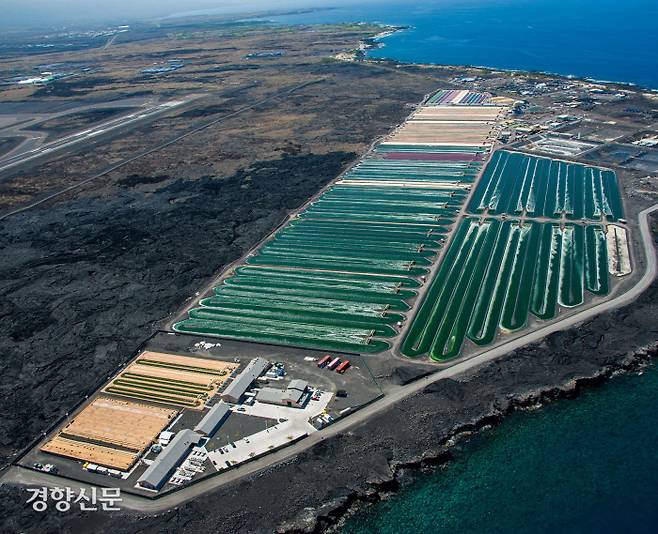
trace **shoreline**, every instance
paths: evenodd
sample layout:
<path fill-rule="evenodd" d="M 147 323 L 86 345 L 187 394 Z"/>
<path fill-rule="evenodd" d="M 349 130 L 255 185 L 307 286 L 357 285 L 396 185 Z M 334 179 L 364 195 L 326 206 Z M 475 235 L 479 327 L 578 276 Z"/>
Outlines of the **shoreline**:
<path fill-rule="evenodd" d="M 407 459 L 389 464 L 391 475 L 367 482 L 367 486 L 343 498 L 326 504 L 319 510 L 314 521 L 309 521 L 309 515 L 299 517 L 295 521 L 282 524 L 275 532 L 281 534 L 338 533 L 345 522 L 372 504 L 387 500 L 415 481 L 414 475 L 421 473 L 429 473 L 450 463 L 456 459 L 454 448 L 483 431 L 503 424 L 511 414 L 521 411 L 535 411 L 552 402 L 563 400 L 577 400 L 583 392 L 594 390 L 616 376 L 639 372 L 643 369 L 655 363 L 655 359 L 658 355 L 658 341 L 651 346 L 646 346 L 626 355 L 619 362 L 601 367 L 598 372 L 572 378 L 562 384 L 528 391 L 518 395 L 510 394 L 505 402 L 492 406 L 490 410 L 482 413 L 478 418 L 461 422 L 444 435 L 438 436 L 438 447 L 429 452 L 418 451 Z"/>
<path fill-rule="evenodd" d="M 454 447 L 478 432 L 499 425 L 512 413 L 519 410 L 534 410 L 551 401 L 577 398 L 583 390 L 593 388 L 621 373 L 636 372 L 658 357 L 658 344 L 651 330 L 652 319 L 658 312 L 658 279 L 654 280 L 634 303 L 605 312 L 566 330 L 554 332 L 538 342 L 522 347 L 453 378 L 446 378 L 432 384 L 346 432 L 325 439 L 306 451 L 198 497 L 193 502 L 154 514 L 127 510 L 120 515 L 94 514 L 94 532 L 123 533 L 134 532 L 134 520 L 139 517 L 141 530 L 158 529 L 164 520 L 174 528 L 187 528 L 189 532 L 203 532 L 212 525 L 222 524 L 225 532 L 276 532 L 283 534 L 338 532 L 346 520 L 367 505 L 384 499 L 400 490 L 413 473 L 441 467 L 455 458 Z M 79 525 L 84 516 L 77 512 L 58 519 L 64 529 Z M 7 486 L 17 504 L 24 500 L 21 489 Z M 658 239 L 658 216 L 651 218 L 654 244 Z M 219 512 L 215 504 L 220 501 L 224 504 Z M 279 492 L 283 483 L 289 491 Z M 252 511 L 246 516 L 240 512 L 246 509 Z M 263 495 L 268 495 L 266 507 Z"/>
<path fill-rule="evenodd" d="M 603 80 L 583 75 L 569 74 L 540 70 L 517 69 L 506 67 L 498 67 L 483 65 L 440 63 L 430 63 L 410 61 L 403 61 L 389 57 L 375 57 L 369 56 L 369 52 L 387 47 L 382 40 L 397 33 L 410 30 L 413 26 L 398 26 L 380 23 L 381 28 L 389 28 L 372 37 L 363 39 L 359 43 L 359 48 L 357 52 L 364 52 L 362 57 L 356 57 L 354 61 L 375 62 L 383 62 L 400 65 L 430 68 L 434 67 L 445 68 L 463 68 L 483 70 L 490 72 L 501 72 L 509 74 L 536 75 L 607 86 L 615 86 L 658 94 L 658 87 L 653 88 L 648 86 L 633 82 L 609 80 Z M 376 44 L 368 45 L 375 40 Z M 363 50 L 360 48 L 364 45 Z"/>
<path fill-rule="evenodd" d="M 516 410 L 535 409 L 552 400 L 577 397 L 583 389 L 593 387 L 620 373 L 632 372 L 648 364 L 658 355 L 656 341 L 645 338 L 652 333 L 640 319 L 654 316 L 658 309 L 658 286 L 656 279 L 637 299 L 621 308 L 607 311 L 572 327 L 549 335 L 540 341 L 514 350 L 494 361 L 487 362 L 454 378 L 442 379 L 385 411 L 338 436 L 334 436 L 293 458 L 237 481 L 226 488 L 212 492 L 187 506 L 181 506 L 149 517 L 154 520 L 158 517 L 180 518 L 181 525 L 190 520 L 189 508 L 197 509 L 245 489 L 258 478 L 262 494 L 275 493 L 277 485 L 266 480 L 270 476 L 290 477 L 291 469 L 302 478 L 298 485 L 313 484 L 328 465 L 327 457 L 339 467 L 336 478 L 320 489 L 329 494 L 341 494 L 328 500 L 318 497 L 317 508 L 311 511 L 306 507 L 292 519 L 281 526 L 279 532 L 332 532 L 341 527 L 343 521 L 362 506 L 381 499 L 400 489 L 407 472 L 439 467 L 454 458 L 451 448 L 475 433 L 500 423 Z M 512 375 L 516 375 L 515 358 L 520 358 L 527 365 L 538 365 L 537 351 L 554 367 L 543 369 L 560 375 L 555 380 L 536 374 L 542 384 L 531 384 L 535 375 L 518 372 L 517 382 L 498 381 L 497 375 L 508 365 Z M 107 526 L 97 532 L 132 532 L 130 520 L 137 513 L 127 511 L 119 517 L 107 517 Z M 613 345 L 615 350 L 600 357 L 600 341 L 590 341 L 587 331 L 594 323 L 593 336 L 610 331 L 623 348 Z M 424 419 L 432 418 L 432 425 L 424 441 L 405 444 L 417 428 L 416 412 L 421 412 Z M 228 512 L 215 512 L 210 507 L 205 521 L 246 527 L 244 516 L 241 523 L 232 523 Z M 568 361 L 554 360 L 552 342 L 565 338 L 571 344 L 567 347 Z M 378 424 L 392 413 L 406 415 L 397 419 L 397 426 L 389 423 L 390 435 L 379 435 Z M 454 405 L 446 418 L 439 417 L 440 409 L 425 401 L 438 397 Z M 364 458 L 363 440 L 370 438 L 375 445 L 376 458 Z M 256 525 L 255 531 L 271 531 L 275 521 Z M 648 218 L 653 226 L 653 240 L 655 246 L 658 218 Z M 476 403 L 486 401 L 470 410 L 463 405 L 465 399 Z M 371 468 L 365 477 L 355 481 L 354 473 Z M 248 509 L 260 508 L 262 501 L 248 501 Z M 483 387 L 475 387 L 479 379 L 484 382 L 484 399 L 478 397 Z M 287 510 L 291 516 L 296 501 L 292 496 Z M 316 452 L 327 447 L 334 453 L 322 455 Z M 360 447 L 352 447 L 354 435 L 360 439 Z M 644 345 L 626 349 L 641 339 Z M 624 322 L 629 315 L 636 317 L 635 321 Z M 421 64 L 410 63 L 405 65 L 423 67 Z M 487 67 L 469 67 L 499 71 Z M 617 331 L 622 322 L 626 329 Z M 456 70 L 466 67 L 448 66 Z M 583 369 L 583 360 L 590 366 Z M 453 426 L 440 427 L 443 422 Z M 580 355 L 578 348 L 587 352 Z"/>
<path fill-rule="evenodd" d="M 350 519 L 372 504 L 386 501 L 414 483 L 418 474 L 430 474 L 456 460 L 461 451 L 454 452 L 455 448 L 483 432 L 504 424 L 510 415 L 519 412 L 540 410 L 545 406 L 557 401 L 576 400 L 586 391 L 593 391 L 609 382 L 613 378 L 634 373 L 639 375 L 643 369 L 655 364 L 655 359 L 658 355 L 658 341 L 654 346 L 645 348 L 625 358 L 619 365 L 602 368 L 599 373 L 575 378 L 563 385 L 528 393 L 520 398 L 513 397 L 508 405 L 483 415 L 479 420 L 466 423 L 462 426 L 455 428 L 453 433 L 441 438 L 441 450 L 430 455 L 422 454 L 405 462 L 401 462 L 392 466 L 394 472 L 390 478 L 373 484 L 372 492 L 357 495 L 325 516 L 318 517 L 318 522 L 312 530 L 297 530 L 297 527 L 276 531 L 280 534 L 298 534 L 311 532 L 336 533 Z"/>

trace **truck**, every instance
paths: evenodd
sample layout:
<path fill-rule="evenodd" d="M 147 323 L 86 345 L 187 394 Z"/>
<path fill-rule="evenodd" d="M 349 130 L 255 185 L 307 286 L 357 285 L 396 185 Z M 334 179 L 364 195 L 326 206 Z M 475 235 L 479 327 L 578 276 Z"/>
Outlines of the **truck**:
<path fill-rule="evenodd" d="M 350 366 L 350 362 L 349 360 L 345 360 L 336 368 L 336 372 L 340 374 L 343 374 Z"/>
<path fill-rule="evenodd" d="M 341 361 L 340 358 L 336 357 L 327 365 L 327 368 L 330 370 L 334 370 L 339 365 Z"/>
<path fill-rule="evenodd" d="M 331 361 L 332 357 L 330 355 L 326 355 L 318 361 L 317 365 L 319 368 L 323 368 Z"/>

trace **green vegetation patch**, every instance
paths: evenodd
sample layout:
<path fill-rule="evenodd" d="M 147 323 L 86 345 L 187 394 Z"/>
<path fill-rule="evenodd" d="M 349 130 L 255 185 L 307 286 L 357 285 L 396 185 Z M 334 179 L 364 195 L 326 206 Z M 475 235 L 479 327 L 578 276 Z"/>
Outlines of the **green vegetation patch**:
<path fill-rule="evenodd" d="M 145 358 L 139 358 L 136 362 L 136 364 L 167 368 L 204 374 L 218 375 L 222 375 L 222 372 L 214 369 L 191 366 L 186 365 L 160 361 L 158 360 L 153 360 Z"/>
<path fill-rule="evenodd" d="M 157 394 L 141 391 L 137 391 L 117 386 L 111 386 L 107 388 L 107 392 L 129 397 L 156 402 L 162 402 L 168 404 L 181 405 L 191 407 L 198 406 L 201 401 L 197 399 L 192 400 L 183 398 L 170 396 L 162 394 Z"/>
<path fill-rule="evenodd" d="M 211 390 L 212 386 L 207 386 L 193 382 L 177 379 L 164 378 L 130 372 L 125 372 L 120 375 L 123 378 L 153 382 L 158 382 L 170 384 L 174 384 L 198 389 L 204 391 Z"/>
<path fill-rule="evenodd" d="M 168 387 L 164 385 L 148 383 L 122 379 L 119 378 L 115 380 L 113 384 L 118 387 L 133 388 L 140 391 L 143 390 L 154 392 L 177 395 L 184 397 L 197 397 L 202 393 L 198 391 L 173 387 Z"/>

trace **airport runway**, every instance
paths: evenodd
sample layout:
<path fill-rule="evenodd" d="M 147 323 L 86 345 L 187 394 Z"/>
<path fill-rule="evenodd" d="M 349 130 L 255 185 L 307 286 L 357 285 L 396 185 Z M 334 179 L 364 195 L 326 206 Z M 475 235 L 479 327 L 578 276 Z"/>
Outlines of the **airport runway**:
<path fill-rule="evenodd" d="M 263 104 L 271 101 L 277 98 L 294 92 L 313 84 L 325 82 L 324 78 L 313 80 L 279 91 L 263 99 L 194 128 L 167 141 L 143 151 L 112 166 L 88 178 L 49 195 L 39 200 L 16 209 L 0 215 L 0 221 L 18 213 L 28 210 L 82 186 L 106 175 L 132 162 L 172 145 L 189 136 L 197 133 L 209 127 L 239 115 L 244 112 L 254 109 Z M 0 166 L 0 173 L 4 169 Z M 86 140 L 91 139 L 87 136 Z"/>
<path fill-rule="evenodd" d="M 41 157 L 50 155 L 79 144 L 93 140 L 97 136 L 103 135 L 132 124 L 148 119 L 186 104 L 192 101 L 194 97 L 181 100 L 170 101 L 111 120 L 98 125 L 44 144 L 36 148 L 30 149 L 0 160 L 0 173 Z"/>

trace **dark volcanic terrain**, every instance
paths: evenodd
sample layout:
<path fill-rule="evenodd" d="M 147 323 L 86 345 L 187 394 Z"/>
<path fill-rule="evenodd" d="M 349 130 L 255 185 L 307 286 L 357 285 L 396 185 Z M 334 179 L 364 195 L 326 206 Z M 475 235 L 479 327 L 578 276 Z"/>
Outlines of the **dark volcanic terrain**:
<path fill-rule="evenodd" d="M 182 297 L 190 295 L 221 266 L 242 255 L 255 241 L 273 229 L 290 212 L 341 171 L 356 154 L 333 151 L 327 154 L 286 155 L 279 159 L 258 164 L 221 179 L 207 177 L 189 182 L 179 179 L 171 181 L 167 175 L 153 178 L 131 175 L 119 181 L 119 191 L 109 199 L 75 198 L 51 207 L 20 213 L 0 223 L 0 249 L 4 250 L 0 270 L 0 313 L 5 325 L 0 347 L 3 357 L 0 390 L 4 400 L 0 436 L 3 455 L 7 457 L 33 437 L 79 397 L 90 394 L 107 373 L 118 367 L 153 330 L 157 321 L 181 304 Z M 140 184 L 156 185 L 171 182 L 147 195 L 137 190 Z"/>
<path fill-rule="evenodd" d="M 20 88 L 0 92 L 0 104 L 20 108 L 23 101 L 46 112 L 65 105 L 72 96 L 84 104 L 146 94 L 165 100 L 197 95 L 194 103 L 96 144 L 61 153 L 48 162 L 17 169 L 1 179 L 0 202 L 2 214 L 59 191 L 186 131 L 196 133 L 40 205 L 0 220 L 0 318 L 5 326 L 0 341 L 0 395 L 0 468 L 5 469 L 32 440 L 93 391 L 222 267 L 239 258 L 303 203 L 409 114 L 409 106 L 437 87 L 456 87 L 455 76 L 473 74 L 474 69 L 404 67 L 328 60 L 330 54 L 351 49 L 374 29 L 335 28 L 273 32 L 253 27 L 231 34 L 219 30 L 140 34 L 136 43 L 123 36 L 109 48 L 75 51 L 77 61 L 95 65 L 93 73 L 39 89 Z M 0 486 L 1 532 L 270 532 L 275 524 L 288 531 L 327 529 L 349 506 L 395 488 L 400 469 L 449 460 L 446 443 L 453 435 L 499 421 L 511 409 L 574 390 L 579 380 L 609 374 L 646 358 L 646 348 L 654 346 L 657 336 L 658 288 L 656 281 L 635 305 L 604 314 L 576 328 L 550 335 L 540 344 L 526 347 L 455 380 L 443 380 L 341 436 L 331 438 L 294 459 L 156 516 L 127 514 L 33 513 L 23 489 Z M 140 70 L 170 56 L 184 59 L 186 67 L 160 79 L 139 77 Z M 73 115 L 49 124 L 53 136 L 107 114 Z M 244 60 L 248 52 L 285 48 L 283 57 Z M 23 60 L 11 57 L 1 65 L 0 73 L 11 74 Z M 397 382 L 413 375 L 410 365 L 391 371 Z M 508 74 L 476 71 L 493 84 Z M 57 62 L 61 56 L 32 58 L 33 63 Z"/>
<path fill-rule="evenodd" d="M 458 380 L 441 380 L 347 433 L 331 438 L 289 461 L 233 484 L 228 485 L 157 516 L 130 514 L 37 514 L 24 504 L 27 494 L 22 490 L 5 487 L 1 489 L 6 505 L 12 509 L 12 519 L 5 516 L 4 531 L 14 532 L 29 524 L 33 532 L 76 532 L 118 533 L 151 532 L 272 532 L 274 524 L 282 532 L 318 532 L 330 529 L 346 511 L 396 488 L 407 469 L 423 468 L 449 461 L 452 455 L 448 440 L 500 422 L 509 411 L 577 392 L 581 387 L 594 384 L 618 371 L 632 369 L 656 354 L 658 331 L 654 318 L 658 312 L 658 281 L 654 282 L 634 305 L 603 314 L 577 327 L 550 335 L 541 343 L 528 346 L 461 376 Z M 658 244 L 658 219 L 653 218 L 653 232 Z"/>
<path fill-rule="evenodd" d="M 92 391 L 133 354 L 141 342 L 226 264 L 234 261 L 274 229 L 286 216 L 344 170 L 376 137 L 385 134 L 408 114 L 407 103 L 421 100 L 437 83 L 438 72 L 426 76 L 386 75 L 387 84 L 381 82 L 382 71 L 361 65 L 322 61 L 311 49 L 304 68 L 296 64 L 302 59 L 282 58 L 284 66 L 267 65 L 273 75 L 267 85 L 212 94 L 197 101 L 197 105 L 122 135 L 101 146 L 83 147 L 74 154 L 66 153 L 43 165 L 21 169 L 0 185 L 0 200 L 12 209 L 82 180 L 136 151 L 239 110 L 271 94 L 283 94 L 252 109 L 243 111 L 83 186 L 31 209 L 0 220 L 0 316 L 6 327 L 0 342 L 0 392 L 4 398 L 0 422 L 0 465 L 5 466 L 33 439 Z M 358 33 L 331 34 L 345 47 L 354 46 Z M 325 81 L 286 94 L 289 88 L 320 79 Z M 290 34 L 286 34 L 288 46 L 302 46 Z M 48 106 L 62 105 L 59 99 L 49 99 Z M 351 90 L 358 79 L 360 93 Z M 254 47 L 253 38 L 242 46 Z M 311 39 L 303 32 L 298 39 Z"/>
<path fill-rule="evenodd" d="M 264 64 L 268 81 L 240 69 L 235 81 L 222 70 L 213 85 L 223 86 L 175 113 L 112 138 L 109 142 L 81 147 L 42 164 L 16 169 L 0 185 L 0 203 L 9 211 L 90 177 L 112 164 L 179 134 L 226 116 L 199 132 L 34 208 L 0 219 L 0 317 L 6 326 L 0 340 L 0 393 L 4 399 L 0 414 L 0 467 L 4 470 L 23 448 L 93 391 L 122 364 L 129 360 L 141 342 L 225 265 L 237 259 L 366 150 L 374 138 L 385 134 L 408 115 L 407 103 L 420 101 L 447 74 L 439 71 L 420 76 L 325 60 L 328 52 L 354 47 L 362 32 L 331 30 L 329 43 L 322 37 L 321 54 L 313 47 L 318 35 L 285 33 L 278 44 L 300 52 Z M 33 95 L 0 93 L 0 103 L 13 110 L 20 108 L 11 98 L 30 101 L 36 109 L 61 109 L 67 100 L 37 89 Z M 234 57 L 271 45 L 272 35 L 260 32 L 228 49 Z M 165 92 L 168 98 L 190 94 L 187 75 L 177 80 L 144 82 Z M 11 519 L 21 515 L 3 495 L 3 531 L 25 530 L 31 526 Z M 130 82 L 133 93 L 142 86 L 139 80 Z M 125 53 L 118 47 L 112 49 L 118 59 Z M 208 39 L 203 36 L 204 52 L 208 53 Z M 111 86 L 106 98 L 117 98 Z M 61 117 L 57 127 L 68 128 Z"/>

